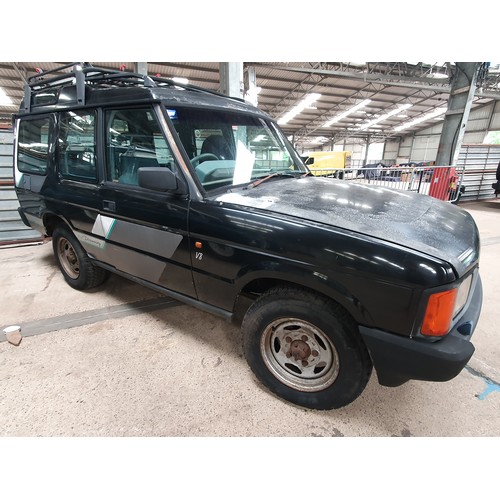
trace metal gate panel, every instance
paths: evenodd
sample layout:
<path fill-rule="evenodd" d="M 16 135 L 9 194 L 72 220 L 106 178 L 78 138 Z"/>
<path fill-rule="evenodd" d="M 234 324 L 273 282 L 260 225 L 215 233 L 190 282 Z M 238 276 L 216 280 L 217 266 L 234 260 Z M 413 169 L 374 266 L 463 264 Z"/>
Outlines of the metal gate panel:
<path fill-rule="evenodd" d="M 14 187 L 13 174 L 13 135 L 12 131 L 4 130 L 0 130 L 0 245 L 41 240 L 41 234 L 24 225 L 17 210 L 19 206 Z"/>
<path fill-rule="evenodd" d="M 458 167 L 464 168 L 464 174 L 463 183 L 465 190 L 461 198 L 463 201 L 472 200 L 491 199 L 494 195 L 494 191 L 492 185 L 496 180 L 496 171 L 500 161 L 500 145 L 479 145 L 465 145 L 461 148 L 457 164 Z"/>

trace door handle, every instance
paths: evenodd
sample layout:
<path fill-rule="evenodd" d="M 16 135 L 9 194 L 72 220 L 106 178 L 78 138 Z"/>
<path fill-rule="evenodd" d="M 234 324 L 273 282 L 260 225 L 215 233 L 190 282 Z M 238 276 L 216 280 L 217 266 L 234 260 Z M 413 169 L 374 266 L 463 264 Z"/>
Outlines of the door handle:
<path fill-rule="evenodd" d="M 114 201 L 104 200 L 103 203 L 103 209 L 104 211 L 115 212 L 116 210 L 116 204 Z"/>

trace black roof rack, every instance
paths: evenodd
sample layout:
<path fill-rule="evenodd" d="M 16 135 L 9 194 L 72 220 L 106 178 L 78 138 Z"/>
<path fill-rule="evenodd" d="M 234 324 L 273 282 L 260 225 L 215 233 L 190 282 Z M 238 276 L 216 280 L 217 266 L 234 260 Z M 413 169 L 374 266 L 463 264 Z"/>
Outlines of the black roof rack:
<path fill-rule="evenodd" d="M 25 86 L 25 94 L 22 106 L 24 111 L 29 113 L 31 109 L 32 96 L 48 89 L 55 89 L 70 85 L 76 85 L 76 97 L 78 105 L 85 105 L 85 87 L 95 88 L 124 87 L 178 87 L 190 90 L 230 98 L 244 103 L 244 99 L 229 96 L 207 89 L 189 84 L 180 83 L 173 80 L 161 77 L 105 68 L 95 67 L 88 63 L 71 63 L 48 71 L 42 71 L 38 74 L 30 77 Z M 50 75 L 72 68 L 71 70 L 55 76 Z"/>

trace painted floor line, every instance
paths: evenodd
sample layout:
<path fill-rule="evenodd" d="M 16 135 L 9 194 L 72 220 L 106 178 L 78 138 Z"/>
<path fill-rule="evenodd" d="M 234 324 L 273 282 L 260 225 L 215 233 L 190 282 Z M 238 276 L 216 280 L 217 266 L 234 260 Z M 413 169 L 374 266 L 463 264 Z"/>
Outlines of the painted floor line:
<path fill-rule="evenodd" d="M 489 237 L 487 238 L 481 239 L 481 246 L 486 246 L 498 244 L 500 243 L 500 237 Z"/>
<path fill-rule="evenodd" d="M 182 303 L 167 297 L 161 297 L 137 302 L 107 307 L 49 318 L 24 323 L 20 323 L 22 336 L 27 337 L 80 326 L 91 324 L 109 319 L 120 318 L 144 313 L 168 307 L 174 307 Z M 0 343 L 7 340 L 5 336 L 1 334 Z"/>
<path fill-rule="evenodd" d="M 481 379 L 486 383 L 486 387 L 484 391 L 476 396 L 480 400 L 484 400 L 490 393 L 495 392 L 500 392 L 500 384 L 483 374 L 478 370 L 474 369 L 467 365 L 466 370 L 473 375 Z"/>

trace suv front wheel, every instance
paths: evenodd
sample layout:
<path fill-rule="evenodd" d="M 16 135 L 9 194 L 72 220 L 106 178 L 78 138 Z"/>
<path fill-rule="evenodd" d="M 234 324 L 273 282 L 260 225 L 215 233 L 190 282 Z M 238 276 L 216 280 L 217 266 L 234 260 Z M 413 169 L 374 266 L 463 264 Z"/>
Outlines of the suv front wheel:
<path fill-rule="evenodd" d="M 329 409 L 342 407 L 354 401 L 364 389 L 372 373 L 372 363 L 355 323 L 345 310 L 325 297 L 308 291 L 285 287 L 270 290 L 257 299 L 245 314 L 242 326 L 244 354 L 252 370 L 260 381 L 274 393 L 286 400 L 298 405 L 315 409 Z"/>

